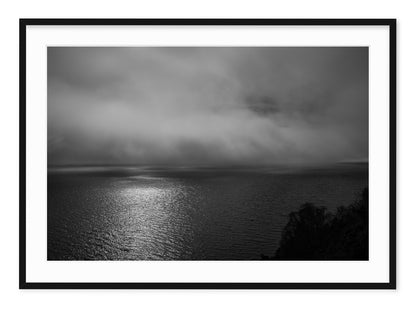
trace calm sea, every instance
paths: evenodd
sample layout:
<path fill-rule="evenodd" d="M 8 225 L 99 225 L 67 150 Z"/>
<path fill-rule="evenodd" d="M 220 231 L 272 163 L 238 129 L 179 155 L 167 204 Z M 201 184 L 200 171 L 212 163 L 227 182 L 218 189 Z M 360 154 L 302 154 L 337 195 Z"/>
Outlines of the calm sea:
<path fill-rule="evenodd" d="M 334 210 L 337 206 L 350 204 L 362 189 L 368 185 L 368 164 L 338 164 L 329 167 L 288 169 L 276 168 L 248 169 L 182 168 L 178 169 L 135 167 L 85 167 L 49 168 L 48 173 L 48 260 L 256 260 L 261 258 L 261 254 L 272 255 L 278 247 L 282 230 L 287 222 L 289 212 L 298 210 L 300 205 L 308 201 Z"/>

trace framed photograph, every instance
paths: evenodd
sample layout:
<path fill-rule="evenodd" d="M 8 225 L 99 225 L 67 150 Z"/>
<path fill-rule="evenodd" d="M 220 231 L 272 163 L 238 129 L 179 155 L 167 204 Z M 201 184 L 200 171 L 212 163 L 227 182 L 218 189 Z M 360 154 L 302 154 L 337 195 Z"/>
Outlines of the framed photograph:
<path fill-rule="evenodd" d="M 396 289 L 396 23 L 395 19 L 20 19 L 20 289 Z"/>

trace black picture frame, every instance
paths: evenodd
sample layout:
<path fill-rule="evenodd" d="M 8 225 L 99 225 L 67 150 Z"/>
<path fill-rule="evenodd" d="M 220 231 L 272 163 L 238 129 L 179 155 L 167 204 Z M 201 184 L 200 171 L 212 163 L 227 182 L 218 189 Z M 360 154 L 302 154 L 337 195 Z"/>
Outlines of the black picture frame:
<path fill-rule="evenodd" d="M 396 289 L 396 19 L 39 19 L 20 19 L 19 42 L 19 92 L 20 96 L 19 101 L 20 108 L 19 115 L 19 168 L 19 270 L 19 289 L 177 289 L 225 289 L 244 290 L 251 289 L 255 290 L 270 289 Z M 385 283 L 213 283 L 116 283 L 112 282 L 94 283 L 52 283 L 30 282 L 26 281 L 26 27 L 35 25 L 50 26 L 68 25 L 89 26 L 126 26 L 130 25 L 177 26 L 294 26 L 389 26 L 389 43 L 390 93 L 389 140 L 390 205 L 389 218 L 389 281 Z"/>

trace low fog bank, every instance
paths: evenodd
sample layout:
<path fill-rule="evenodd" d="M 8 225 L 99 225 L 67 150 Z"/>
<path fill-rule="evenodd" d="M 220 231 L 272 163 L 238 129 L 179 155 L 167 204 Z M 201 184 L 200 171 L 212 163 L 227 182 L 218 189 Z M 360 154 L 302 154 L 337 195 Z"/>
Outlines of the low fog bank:
<path fill-rule="evenodd" d="M 368 48 L 68 48 L 48 48 L 48 165 L 78 165 L 121 164 L 167 166 L 259 166 L 315 164 L 344 161 L 366 161 L 368 157 Z"/>

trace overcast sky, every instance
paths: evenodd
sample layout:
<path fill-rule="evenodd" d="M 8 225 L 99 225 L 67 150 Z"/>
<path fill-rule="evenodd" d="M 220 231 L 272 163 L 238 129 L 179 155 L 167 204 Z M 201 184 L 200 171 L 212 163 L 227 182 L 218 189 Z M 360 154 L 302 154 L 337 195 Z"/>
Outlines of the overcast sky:
<path fill-rule="evenodd" d="M 107 48 L 49 47 L 48 52 L 48 165 L 83 164 L 194 165 L 262 165 L 312 163 L 363 160 L 368 159 L 368 48 L 270 48 L 266 47 L 194 48 Z"/>

